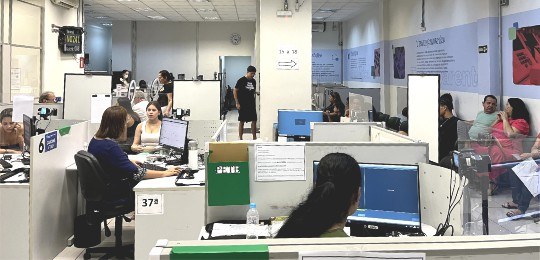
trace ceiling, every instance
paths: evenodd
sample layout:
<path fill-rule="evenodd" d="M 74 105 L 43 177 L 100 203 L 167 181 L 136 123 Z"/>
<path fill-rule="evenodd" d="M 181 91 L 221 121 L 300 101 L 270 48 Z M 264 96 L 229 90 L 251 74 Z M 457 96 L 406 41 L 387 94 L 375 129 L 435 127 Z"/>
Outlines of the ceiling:
<path fill-rule="evenodd" d="M 107 25 L 111 25 L 111 21 L 118 20 L 145 21 L 157 20 L 168 21 L 187 21 L 191 22 L 206 21 L 255 21 L 257 13 L 256 10 L 256 0 L 84 0 L 84 9 L 86 21 Z M 379 0 L 312 0 L 312 9 L 313 21 L 344 21 L 349 19 L 361 12 L 367 6 Z M 295 10 L 296 0 L 288 0 L 289 6 L 289 10 Z M 284 1 L 282 0 L 263 0 L 266 1 Z M 301 6 L 303 0 L 298 0 Z"/>

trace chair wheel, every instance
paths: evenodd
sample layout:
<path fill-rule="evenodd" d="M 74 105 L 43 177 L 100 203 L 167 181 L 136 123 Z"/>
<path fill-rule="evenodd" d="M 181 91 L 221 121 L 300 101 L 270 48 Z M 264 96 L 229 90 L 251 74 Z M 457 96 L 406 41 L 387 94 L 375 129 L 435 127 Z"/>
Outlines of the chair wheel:
<path fill-rule="evenodd" d="M 89 253 L 85 253 L 83 256 L 84 259 L 87 260 L 85 259 L 90 259 L 91 258 L 91 254 Z"/>

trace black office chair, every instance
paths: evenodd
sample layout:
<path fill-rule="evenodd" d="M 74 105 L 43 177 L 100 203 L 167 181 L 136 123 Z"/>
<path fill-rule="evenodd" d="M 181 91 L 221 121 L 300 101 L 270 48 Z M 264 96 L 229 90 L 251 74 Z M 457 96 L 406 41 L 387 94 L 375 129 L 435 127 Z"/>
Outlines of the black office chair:
<path fill-rule="evenodd" d="M 85 151 L 80 151 L 74 156 L 79 175 L 79 181 L 82 193 L 86 201 L 86 218 L 88 222 L 92 221 L 98 224 L 103 221 L 105 225 L 105 236 L 110 236 L 111 232 L 107 225 L 107 219 L 115 218 L 115 247 L 93 247 L 87 248 L 83 259 L 89 259 L 92 253 L 105 253 L 107 258 L 108 256 L 129 257 L 133 257 L 134 253 L 134 249 L 133 245 L 122 246 L 122 218 L 127 222 L 132 221 L 124 215 L 134 210 L 134 197 L 130 183 L 126 178 L 120 185 L 112 183 L 109 177 L 104 172 L 96 158 L 91 154 Z M 76 247 L 79 234 L 75 234 Z"/>

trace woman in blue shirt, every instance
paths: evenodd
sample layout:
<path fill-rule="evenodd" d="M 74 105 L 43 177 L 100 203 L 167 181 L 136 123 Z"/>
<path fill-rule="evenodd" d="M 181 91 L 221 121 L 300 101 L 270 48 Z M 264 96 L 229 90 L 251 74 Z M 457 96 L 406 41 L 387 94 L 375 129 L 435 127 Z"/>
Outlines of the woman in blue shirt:
<path fill-rule="evenodd" d="M 97 132 L 90 142 L 88 148 L 88 152 L 94 155 L 105 172 L 111 175 L 112 182 L 120 183 L 122 180 L 127 178 L 133 186 L 141 180 L 144 179 L 164 177 L 175 175 L 180 171 L 178 167 L 171 168 L 165 171 L 148 170 L 140 166 L 141 162 L 130 160 L 125 152 L 124 153 L 116 141 L 124 134 L 127 129 L 127 112 L 122 106 L 113 106 L 106 109 L 103 114 L 100 126 Z"/>

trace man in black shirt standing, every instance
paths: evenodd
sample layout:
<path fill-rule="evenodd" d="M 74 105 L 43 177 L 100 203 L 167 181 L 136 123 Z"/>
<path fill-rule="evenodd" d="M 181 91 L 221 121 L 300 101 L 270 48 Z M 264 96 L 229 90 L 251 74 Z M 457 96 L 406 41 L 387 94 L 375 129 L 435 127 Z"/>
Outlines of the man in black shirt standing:
<path fill-rule="evenodd" d="M 256 128 L 257 116 L 255 102 L 255 94 L 259 94 L 256 91 L 256 82 L 254 78 L 257 69 L 253 66 L 248 66 L 246 75 L 238 80 L 233 93 L 236 104 L 239 114 L 238 121 L 239 119 L 239 139 L 242 140 L 243 132 L 244 122 L 251 122 L 251 129 L 254 141 L 256 138 Z"/>

